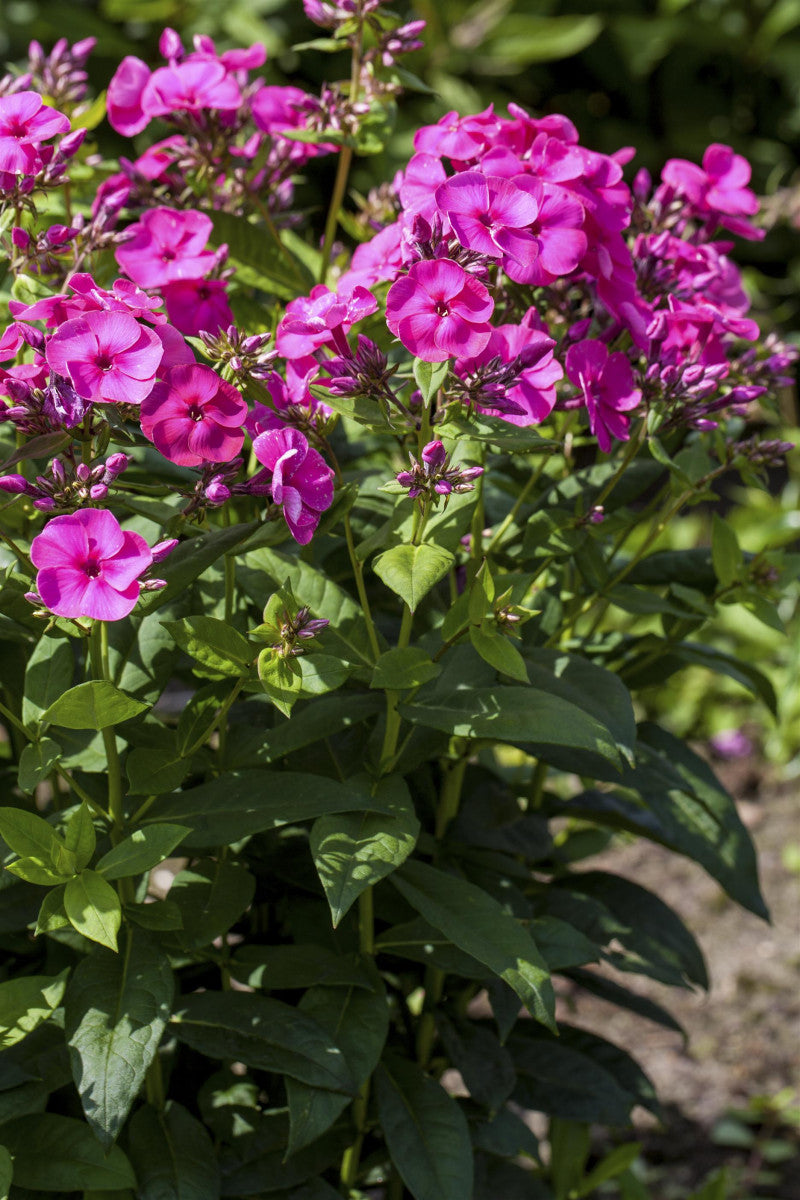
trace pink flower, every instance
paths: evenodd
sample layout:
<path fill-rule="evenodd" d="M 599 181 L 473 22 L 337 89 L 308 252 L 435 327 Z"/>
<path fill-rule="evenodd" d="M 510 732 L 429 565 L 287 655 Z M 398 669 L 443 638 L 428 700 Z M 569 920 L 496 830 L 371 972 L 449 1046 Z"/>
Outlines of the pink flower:
<path fill-rule="evenodd" d="M 130 226 L 128 232 L 134 236 L 116 249 L 115 256 L 120 266 L 136 284 L 142 287 L 153 288 L 179 280 L 198 279 L 205 275 L 215 263 L 215 254 L 204 249 L 213 228 L 212 220 L 204 213 L 193 210 L 182 211 L 161 207 L 145 212 L 140 221 Z"/>
<path fill-rule="evenodd" d="M 544 184 L 530 176 L 517 176 L 514 181 L 519 187 L 525 189 L 536 206 L 536 214 L 528 230 L 532 243 L 531 252 L 525 253 L 521 244 L 517 242 L 517 253 L 506 253 L 502 260 L 503 270 L 515 282 L 545 286 L 575 270 L 586 251 L 588 243 L 586 235 L 581 228 L 584 220 L 583 205 L 565 189 L 556 185 Z"/>
<path fill-rule="evenodd" d="M 110 402 L 138 404 L 148 395 L 152 388 L 163 353 L 161 341 L 153 331 L 143 327 L 131 316 L 126 313 L 102 310 L 88 312 L 63 324 L 48 342 L 46 356 L 50 367 L 59 374 L 69 379 L 78 395 L 97 403 Z"/>
<path fill-rule="evenodd" d="M 73 514 L 54 517 L 33 541 L 31 547 L 31 560 L 38 569 L 37 589 L 45 606 L 57 616 L 114 621 L 128 616 L 136 604 L 139 594 L 139 578 L 153 563 L 153 554 L 145 539 L 136 532 L 122 530 L 116 518 L 109 511 L 87 508 Z"/>
<path fill-rule="evenodd" d="M 253 441 L 253 449 L 258 460 L 272 473 L 271 492 L 273 501 L 280 506 L 292 536 L 301 545 L 307 544 L 311 539 L 319 523 L 321 514 L 333 503 L 333 473 L 317 450 L 310 447 L 305 436 L 296 429 L 287 428 L 263 432 Z"/>
<path fill-rule="evenodd" d="M 42 167 L 41 144 L 51 137 L 67 133 L 71 126 L 68 118 L 45 104 L 37 93 L 32 91 L 22 91 L 0 97 L 0 171 L 15 175 L 35 176 Z"/>
<path fill-rule="evenodd" d="M 387 296 L 387 325 L 409 351 L 424 361 L 439 362 L 452 357 L 474 357 L 484 349 L 491 335 L 491 327 L 488 323 L 494 308 L 494 303 L 486 287 L 456 263 L 445 259 L 415 261 L 407 274 L 392 285 Z"/>
<path fill-rule="evenodd" d="M 479 410 L 518 426 L 526 426 L 540 423 L 548 417 L 556 402 L 555 384 L 564 376 L 563 368 L 554 356 L 555 342 L 548 334 L 535 309 L 530 308 L 519 324 L 504 324 L 494 328 L 487 346 L 476 358 L 456 362 L 456 371 L 463 376 L 498 357 L 505 364 L 517 362 L 521 368 L 514 384 L 506 389 L 504 396 L 518 411 L 479 404 Z"/>
<path fill-rule="evenodd" d="M 214 109 L 224 111 L 236 110 L 242 103 L 241 93 L 234 79 L 229 76 L 224 66 L 218 60 L 204 59 L 188 59 L 156 70 L 146 84 L 142 94 L 142 109 L 149 117 L 162 116 L 179 111 L 199 112 L 206 109 Z"/>
<path fill-rule="evenodd" d="M 247 413 L 247 404 L 234 387 L 220 379 L 210 367 L 199 365 L 177 366 L 166 373 L 164 381 L 157 383 L 141 406 L 141 428 L 145 436 L 152 441 L 164 457 L 181 466 L 197 466 L 209 462 L 227 462 L 238 454 L 244 442 L 243 424 Z"/>
<path fill-rule="evenodd" d="M 189 279 L 170 283 L 161 287 L 170 323 L 183 334 L 196 337 L 203 331 L 213 334 L 233 324 L 234 318 L 227 298 L 225 281 L 219 280 Z"/>
<path fill-rule="evenodd" d="M 345 334 L 354 324 L 375 312 L 378 306 L 376 300 L 366 288 L 357 285 L 350 293 L 331 292 L 325 285 L 316 285 L 308 297 L 301 297 L 291 301 L 277 329 L 275 345 L 279 355 L 288 359 L 297 359 L 310 357 L 319 347 L 333 345 L 341 353 L 350 354 Z"/>
<path fill-rule="evenodd" d="M 677 159 L 668 160 L 662 172 L 662 179 L 691 201 L 701 213 L 720 213 L 732 216 L 753 215 L 758 211 L 759 201 L 754 192 L 747 187 L 751 176 L 751 167 L 744 157 L 734 153 L 730 147 L 720 144 L 712 144 L 705 151 L 702 162 L 702 168 L 687 160 Z"/>
<path fill-rule="evenodd" d="M 537 247 L 532 234 L 523 231 L 539 217 L 540 205 L 534 197 L 510 180 L 486 177 L 478 171 L 459 173 L 438 187 L 435 194 L 436 204 L 446 214 L 455 233 L 463 247 L 497 259 L 505 254 L 522 261 L 537 254 Z"/>
<path fill-rule="evenodd" d="M 641 392 L 635 388 L 631 363 L 621 350 L 610 354 L 605 343 L 592 339 L 582 341 L 569 348 L 566 358 L 566 371 L 571 381 L 581 389 L 588 412 L 591 431 L 597 438 L 600 448 L 605 452 L 610 451 L 612 437 L 628 441 L 629 433 L 629 419 L 623 413 L 636 408 L 641 399 Z"/>
<path fill-rule="evenodd" d="M 107 113 L 109 122 L 114 130 L 123 135 L 130 137 L 142 131 L 149 122 L 150 118 L 142 109 L 142 94 L 150 76 L 150 70 L 145 62 L 134 56 L 126 56 L 122 60 L 110 82 L 107 93 Z"/>

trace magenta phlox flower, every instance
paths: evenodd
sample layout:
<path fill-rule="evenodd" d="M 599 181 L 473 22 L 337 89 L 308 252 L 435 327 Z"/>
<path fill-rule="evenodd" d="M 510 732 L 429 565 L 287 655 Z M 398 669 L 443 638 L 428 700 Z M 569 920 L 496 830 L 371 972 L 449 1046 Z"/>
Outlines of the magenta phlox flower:
<path fill-rule="evenodd" d="M 419 154 L 426 154 L 441 158 L 445 157 L 462 162 L 473 161 L 480 157 L 481 151 L 486 148 L 486 136 L 478 123 L 459 116 L 455 110 L 444 115 L 435 125 L 422 127 L 414 135 L 414 149 Z"/>
<path fill-rule="evenodd" d="M 727 363 L 729 344 L 734 337 L 753 341 L 758 338 L 759 328 L 754 320 L 719 308 L 705 301 L 685 302 L 669 295 L 668 311 L 662 314 L 668 332 L 661 345 L 661 353 L 677 355 L 690 362 L 708 365 Z"/>
<path fill-rule="evenodd" d="M 251 97 L 249 103 L 253 121 L 257 129 L 280 142 L 281 154 L 287 155 L 290 161 L 299 164 L 313 157 L 334 152 L 338 149 L 334 143 L 306 143 L 290 138 L 292 131 L 309 129 L 309 119 L 319 105 L 319 100 L 295 86 L 263 85 Z"/>
<path fill-rule="evenodd" d="M 332 292 L 324 285 L 316 285 L 308 297 L 299 297 L 288 304 L 284 316 L 278 326 L 275 343 L 278 354 L 287 359 L 306 358 L 323 346 L 334 346 L 339 353 L 350 354 L 346 334 L 353 325 L 375 312 L 378 306 L 375 298 L 365 287 L 357 286 L 350 292 Z"/>
<path fill-rule="evenodd" d="M 196 364 L 195 355 L 182 334 L 170 324 L 164 323 L 155 326 L 153 330 L 162 345 L 162 356 L 155 377 L 162 382 L 167 372 L 176 366 Z"/>
<path fill-rule="evenodd" d="M 150 78 L 150 67 L 136 56 L 126 56 L 122 60 L 109 84 L 107 92 L 107 113 L 109 122 L 114 130 L 124 136 L 131 137 L 143 130 L 149 122 L 150 116 L 144 112 L 142 105 L 142 96 L 144 89 Z"/>
<path fill-rule="evenodd" d="M 476 408 L 490 416 L 497 416 L 509 423 L 522 427 L 540 423 L 548 417 L 556 402 L 556 383 L 563 378 L 564 372 L 560 363 L 554 356 L 556 341 L 549 335 L 535 308 L 530 308 L 518 324 L 506 324 L 494 327 L 485 349 L 473 359 L 458 360 L 455 365 L 456 372 L 464 377 L 479 367 L 499 358 L 504 364 L 518 363 L 520 369 L 515 384 L 504 389 L 502 408 L 477 403 Z"/>
<path fill-rule="evenodd" d="M 68 321 L 49 339 L 46 351 L 47 361 L 52 369 L 69 380 L 79 395 L 96 403 L 111 402 L 138 404 L 148 395 L 153 385 L 162 356 L 162 343 L 152 330 L 143 327 L 128 313 L 94 311 Z"/>
<path fill-rule="evenodd" d="M 172 325 L 183 334 L 196 337 L 203 331 L 214 334 L 232 324 L 234 318 L 227 298 L 226 285 L 223 280 L 201 279 L 187 279 L 163 285 L 162 292 L 169 319 Z"/>
<path fill-rule="evenodd" d="M 142 432 L 156 447 L 165 458 L 181 466 L 196 466 L 211 462 L 228 462 L 238 454 L 244 442 L 243 426 L 247 413 L 247 404 L 235 388 L 221 379 L 210 367 L 196 364 L 177 366 L 165 374 L 164 380 L 156 383 L 140 410 Z"/>
<path fill-rule="evenodd" d="M 314 361 L 313 369 L 303 374 L 290 369 L 297 363 L 288 363 L 285 378 L 277 372 L 272 372 L 265 381 L 270 397 L 271 405 L 256 403 L 246 418 L 245 427 L 252 439 L 265 431 L 283 428 L 292 423 L 295 415 L 305 422 L 312 422 L 319 416 L 325 417 L 330 415 L 332 410 L 312 395 L 309 389 L 311 382 L 321 385 L 328 381 L 317 378 L 317 365 Z"/>
<path fill-rule="evenodd" d="M 256 457 L 271 474 L 270 488 L 273 501 L 280 506 L 292 536 L 299 544 L 304 545 L 310 541 L 319 523 L 321 515 L 333 502 L 333 471 L 328 467 L 320 453 L 310 446 L 305 435 L 295 428 L 266 431 L 255 438 L 252 446 Z"/>
<path fill-rule="evenodd" d="M 411 158 L 403 174 L 398 193 L 405 214 L 411 217 L 421 214 L 429 223 L 437 213 L 436 189 L 448 179 L 440 158 L 432 154 L 422 153 L 415 153 Z"/>
<path fill-rule="evenodd" d="M 0 171 L 13 175 L 35 176 L 43 165 L 42 143 L 52 137 L 68 133 L 70 126 L 69 118 L 44 103 L 40 95 L 32 91 L 21 91 L 0 97 Z"/>
<path fill-rule="evenodd" d="M 687 198 L 700 215 L 752 216 L 759 210 L 758 196 L 747 186 L 751 177 L 751 167 L 743 156 L 735 154 L 729 146 L 715 143 L 708 147 L 703 156 L 702 167 L 683 159 L 669 159 L 662 170 L 662 180 L 679 194 Z"/>
<path fill-rule="evenodd" d="M 188 58 L 180 63 L 173 63 L 155 70 L 143 89 L 141 100 L 143 111 L 150 117 L 164 116 L 176 112 L 198 113 L 210 109 L 226 112 L 238 109 L 242 102 L 241 92 L 236 82 L 228 73 L 222 63 L 215 59 Z"/>
<path fill-rule="evenodd" d="M 592 338 L 572 345 L 566 354 L 566 369 L 568 377 L 580 390 L 587 409 L 591 431 L 597 438 L 599 446 L 605 453 L 610 450 L 613 438 L 628 440 L 630 420 L 625 414 L 637 407 L 641 399 L 641 392 L 635 386 L 632 368 L 627 356 L 621 351 L 610 353 L 605 343 Z"/>
<path fill-rule="evenodd" d="M 351 269 L 343 274 L 338 281 L 338 289 L 343 292 L 351 291 L 360 286 L 370 290 L 378 282 L 393 282 L 401 272 L 403 263 L 403 230 L 400 222 L 396 221 L 379 231 L 371 240 L 356 247 L 351 260 Z"/>
<path fill-rule="evenodd" d="M 153 562 L 153 552 L 143 537 L 132 531 L 123 531 L 115 517 L 107 510 L 86 508 L 69 515 L 62 515 L 51 519 L 31 544 L 31 560 L 38 570 L 36 585 L 43 603 L 54 615 L 70 618 L 89 618 L 106 621 L 116 621 L 128 616 L 139 598 L 140 578 Z"/>
<path fill-rule="evenodd" d="M 414 355 L 428 362 L 440 362 L 452 357 L 474 357 L 484 349 L 491 335 L 491 327 L 488 323 L 494 309 L 494 302 L 485 286 L 456 263 L 445 259 L 418 261 L 411 266 L 407 275 L 397 280 L 388 291 L 386 318 L 389 328 Z"/>
<path fill-rule="evenodd" d="M 538 210 L 527 231 L 532 242 L 525 252 L 521 240 L 515 244 L 515 254 L 504 253 L 502 264 L 504 271 L 515 282 L 533 284 L 539 286 L 548 285 L 560 277 L 571 274 L 577 267 L 587 250 L 588 240 L 583 228 L 584 210 L 579 200 L 565 189 L 557 185 L 543 183 L 531 176 L 522 175 L 514 180 L 518 187 L 525 190 Z"/>
<path fill-rule="evenodd" d="M 214 253 L 204 249 L 213 228 L 212 220 L 204 213 L 194 210 L 181 211 L 160 207 L 145 212 L 140 221 L 128 227 L 132 237 L 116 249 L 115 254 L 118 264 L 135 283 L 142 287 L 153 288 L 179 280 L 202 278 L 214 265 L 216 260 Z"/>
<path fill-rule="evenodd" d="M 435 198 L 439 210 L 446 215 L 461 245 L 489 257 L 499 258 L 505 255 L 522 262 L 537 252 L 532 233 L 526 231 L 538 218 L 541 206 L 536 197 L 512 180 L 486 176 L 476 170 L 455 175 L 436 189 Z"/>

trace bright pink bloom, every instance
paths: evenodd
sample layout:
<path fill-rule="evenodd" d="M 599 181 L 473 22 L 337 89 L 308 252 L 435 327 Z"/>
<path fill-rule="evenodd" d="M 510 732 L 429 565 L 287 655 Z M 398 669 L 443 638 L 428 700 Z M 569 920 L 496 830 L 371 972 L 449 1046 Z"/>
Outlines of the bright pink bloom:
<path fill-rule="evenodd" d="M 747 187 L 751 177 L 751 167 L 744 157 L 734 153 L 730 147 L 720 144 L 712 144 L 705 151 L 702 162 L 702 168 L 687 160 L 677 159 L 668 160 L 662 172 L 662 179 L 690 201 L 701 213 L 720 213 L 732 216 L 750 216 L 758 212 L 759 202 L 754 192 Z"/>
<path fill-rule="evenodd" d="M 142 109 L 142 95 L 151 73 L 146 63 L 134 56 L 126 56 L 122 60 L 110 82 L 107 93 L 107 115 L 112 128 L 123 135 L 130 137 L 142 131 L 149 122 L 150 118 Z"/>
<path fill-rule="evenodd" d="M 548 334 L 535 309 L 530 308 L 519 324 L 504 324 L 494 328 L 487 346 L 476 358 L 458 361 L 455 366 L 459 374 L 466 374 L 498 357 L 506 364 L 518 359 L 524 365 L 518 377 L 518 382 L 507 390 L 506 397 L 520 411 L 516 412 L 479 405 L 479 410 L 491 416 L 497 416 L 509 423 L 522 427 L 540 423 L 548 417 L 556 402 L 555 384 L 564 377 L 563 367 L 554 356 L 555 342 Z"/>
<path fill-rule="evenodd" d="M 189 59 L 156 70 L 147 82 L 142 94 L 142 108 L 149 117 L 162 116 L 179 111 L 199 112 L 206 109 L 226 111 L 236 110 L 242 103 L 241 93 L 234 79 L 229 76 L 224 66 L 218 60 L 204 59 Z"/>
<path fill-rule="evenodd" d="M 445 259 L 415 261 L 407 274 L 392 285 L 387 296 L 387 325 L 411 353 L 425 361 L 440 362 L 452 357 L 474 357 L 484 349 L 491 335 L 491 326 L 487 323 L 494 309 L 494 302 L 485 286 L 456 263 Z"/>
<path fill-rule="evenodd" d="M 235 322 L 227 297 L 225 281 L 218 280 L 188 279 L 163 285 L 162 291 L 169 319 L 172 325 L 183 334 L 197 337 L 201 331 L 213 334 Z"/>
<path fill-rule="evenodd" d="M 587 238 L 581 227 L 584 221 L 584 210 L 582 204 L 564 188 L 549 184 L 543 184 L 531 176 L 517 176 L 513 182 L 526 191 L 538 210 L 527 230 L 533 244 L 527 252 L 521 239 L 511 243 L 516 252 L 503 254 L 502 264 L 504 271 L 515 282 L 545 286 L 575 270 L 586 251 L 588 243 Z"/>
<path fill-rule="evenodd" d="M 122 312 L 94 311 L 68 321 L 49 340 L 46 351 L 47 360 L 53 370 L 70 380 L 78 395 L 94 402 L 140 403 L 151 391 L 162 356 L 162 343 L 152 330 L 143 327 L 131 316 Z"/>
<path fill-rule="evenodd" d="M 316 285 L 308 297 L 300 297 L 290 302 L 276 332 L 276 348 L 279 355 L 288 359 L 306 358 L 323 346 L 334 345 L 340 353 L 350 354 L 345 335 L 352 325 L 377 311 L 377 302 L 370 292 L 360 285 L 347 293 L 332 292 L 324 285 Z"/>
<path fill-rule="evenodd" d="M 440 158 L 431 154 L 416 153 L 412 156 L 403 174 L 403 178 L 399 188 L 399 196 L 405 213 L 412 216 L 421 215 L 430 223 L 437 211 L 436 191 L 439 186 L 445 183 L 447 176 Z"/>
<path fill-rule="evenodd" d="M 539 253 L 532 234 L 524 231 L 538 219 L 541 206 L 529 192 L 517 186 L 513 180 L 489 178 L 476 171 L 459 173 L 439 186 L 435 193 L 436 204 L 447 217 L 462 246 L 488 256 L 498 258 L 506 254 L 523 262 Z"/>
<path fill-rule="evenodd" d="M 253 441 L 253 449 L 258 460 L 272 473 L 271 492 L 273 501 L 282 508 L 284 517 L 292 535 L 299 544 L 304 545 L 310 541 L 319 523 L 321 514 L 333 503 L 333 471 L 327 465 L 319 452 L 310 446 L 305 436 L 298 430 L 287 428 L 263 432 Z"/>
<path fill-rule="evenodd" d="M 159 287 L 177 280 L 198 279 L 205 275 L 215 263 L 215 254 L 204 249 L 213 228 L 212 219 L 203 213 L 195 210 L 179 211 L 162 207 L 145 212 L 140 221 L 130 226 L 128 231 L 134 235 L 115 250 L 115 254 L 118 264 L 138 286 L 149 288 Z"/>
<path fill-rule="evenodd" d="M 136 532 L 122 530 L 117 520 L 109 511 L 87 508 L 70 515 L 57 516 L 48 522 L 41 534 L 34 538 L 31 547 L 31 560 L 38 569 L 37 589 L 45 606 L 57 616 L 114 621 L 128 616 L 136 604 L 139 594 L 139 578 L 153 563 L 153 554 L 145 539 Z"/>
<path fill-rule="evenodd" d="M 210 367 L 196 364 L 176 367 L 166 373 L 164 381 L 157 383 L 141 406 L 141 427 L 144 434 L 168 460 L 182 466 L 197 466 L 209 462 L 228 462 L 238 454 L 244 442 L 243 424 L 247 413 L 247 404 L 234 387 L 221 379 Z"/>
<path fill-rule="evenodd" d="M 51 137 L 67 133 L 70 128 L 69 118 L 45 104 L 37 93 L 32 91 L 21 91 L 0 97 L 0 171 L 15 175 L 36 175 L 43 165 L 41 150 L 42 143 Z"/>
<path fill-rule="evenodd" d="M 573 383 L 581 389 L 588 412 L 591 431 L 596 436 L 601 450 L 609 452 L 613 436 L 623 441 L 629 438 L 629 418 L 623 414 L 637 407 L 641 399 L 641 393 L 635 386 L 630 360 L 620 351 L 609 354 L 606 344 L 592 338 L 578 343 L 568 349 L 566 360 L 567 375 Z"/>

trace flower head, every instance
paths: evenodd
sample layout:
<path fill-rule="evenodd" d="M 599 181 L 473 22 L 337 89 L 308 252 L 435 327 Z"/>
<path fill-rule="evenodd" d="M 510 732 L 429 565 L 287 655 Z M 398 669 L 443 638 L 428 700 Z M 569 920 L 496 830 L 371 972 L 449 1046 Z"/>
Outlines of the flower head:
<path fill-rule="evenodd" d="M 31 543 L 31 559 L 38 569 L 37 589 L 45 606 L 57 616 L 115 621 L 126 617 L 133 610 L 139 595 L 139 579 L 152 563 L 153 554 L 145 539 L 135 532 L 122 530 L 116 518 L 107 510 L 85 509 L 73 514 L 54 517 Z"/>
<path fill-rule="evenodd" d="M 609 354 L 607 346 L 594 338 L 576 343 L 567 351 L 566 368 L 569 379 L 581 389 L 583 399 L 588 411 L 590 427 L 604 453 L 610 451 L 612 438 L 629 440 L 629 419 L 623 414 L 637 407 L 641 399 L 641 392 L 635 388 L 631 365 L 625 354 L 620 351 Z"/>
<path fill-rule="evenodd" d="M 310 446 L 305 436 L 295 428 L 266 431 L 254 439 L 253 447 L 256 457 L 272 474 L 270 488 L 273 501 L 281 507 L 291 534 L 299 544 L 304 545 L 310 541 L 319 523 L 321 514 L 333 503 L 333 472 L 327 465 L 319 452 Z"/>
<path fill-rule="evenodd" d="M 488 321 L 494 309 L 494 303 L 486 287 L 457 264 L 446 259 L 413 262 L 407 275 L 394 282 L 387 296 L 387 323 L 390 329 L 411 352 L 424 361 L 440 362 L 452 357 L 473 357 L 481 352 L 489 341 L 492 332 Z"/>
<path fill-rule="evenodd" d="M 204 250 L 212 229 L 212 220 L 204 213 L 193 210 L 178 211 L 162 207 L 145 212 L 140 221 L 130 226 L 128 232 L 133 236 L 114 252 L 120 266 L 135 283 L 144 288 L 160 287 L 178 280 L 195 280 L 206 274 L 216 262 L 214 252 Z"/>
<path fill-rule="evenodd" d="M 143 433 L 167 459 L 181 466 L 198 466 L 205 463 L 228 462 L 238 454 L 244 442 L 243 424 L 247 413 L 247 404 L 234 387 L 224 381 L 209 367 L 201 365 L 180 365 L 166 372 L 164 381 L 156 384 L 141 406 L 141 424 Z"/>
<path fill-rule="evenodd" d="M 162 342 L 152 330 L 142 326 L 128 313 L 102 310 L 87 312 L 83 315 L 67 321 L 49 340 L 46 351 L 47 361 L 52 369 L 69 380 L 79 396 L 97 403 L 112 402 L 138 404 L 150 393 L 163 355 Z"/>
<path fill-rule="evenodd" d="M 44 103 L 38 93 L 31 91 L 23 91 L 0 97 L 0 171 L 13 175 L 35 176 L 43 165 L 41 152 L 42 142 L 54 136 L 67 133 L 70 127 L 69 119 Z"/>

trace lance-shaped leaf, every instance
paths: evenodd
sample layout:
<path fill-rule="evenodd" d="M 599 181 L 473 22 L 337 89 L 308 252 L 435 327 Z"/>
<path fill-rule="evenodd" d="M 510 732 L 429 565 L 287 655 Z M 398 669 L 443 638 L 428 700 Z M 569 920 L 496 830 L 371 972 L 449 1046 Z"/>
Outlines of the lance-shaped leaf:
<path fill-rule="evenodd" d="M 377 557 L 373 563 L 373 569 L 382 581 L 406 603 L 413 613 L 425 596 L 444 576 L 455 561 L 454 556 L 448 551 L 432 542 L 420 545 L 404 544 L 393 547 Z"/>
<path fill-rule="evenodd" d="M 183 594 L 196 579 L 258 529 L 259 522 L 248 522 L 219 529 L 187 539 L 179 544 L 158 567 L 159 576 L 166 580 L 166 588 L 142 594 L 136 613 L 151 613 Z"/>
<path fill-rule="evenodd" d="M 352 1093 L 353 1080 L 341 1050 L 315 1021 L 287 1004 L 252 994 L 232 992 L 222 993 L 206 992 L 184 996 L 170 1023 L 171 1030 L 178 1039 L 208 1057 L 241 1061 L 252 1067 L 284 1074 L 316 1086 Z"/>
<path fill-rule="evenodd" d="M 72 1192 L 77 1191 L 117 1191 L 136 1188 L 136 1179 L 129 1160 L 119 1147 L 113 1146 L 107 1153 L 83 1121 L 50 1113 L 20 1117 L 1 1126 L 3 1143 L 14 1159 L 14 1186 L 34 1191 Z"/>
<path fill-rule="evenodd" d="M 121 908 L 117 893 L 105 879 L 95 871 L 86 870 L 68 881 L 64 894 L 64 907 L 70 922 L 77 931 L 89 939 L 116 951 L 117 947 L 117 936 L 121 923 Z"/>
<path fill-rule="evenodd" d="M 158 823 L 136 830 L 106 853 L 96 865 L 96 869 L 108 881 L 140 874 L 153 868 L 163 862 L 190 831 L 186 826 L 168 823 Z"/>
<path fill-rule="evenodd" d="M 71 687 L 75 668 L 75 661 L 72 644 L 69 639 L 55 637 L 45 634 L 40 639 L 29 658 L 26 666 L 22 707 L 22 720 L 27 725 L 37 722 L 47 708 Z"/>
<path fill-rule="evenodd" d="M 223 620 L 201 615 L 163 623 L 179 646 L 205 668 L 220 674 L 237 676 L 246 673 L 256 654 L 256 648 L 251 646 L 245 637 Z"/>
<path fill-rule="evenodd" d="M 75 970 L 68 989 L 65 1004 L 65 1031 L 75 1082 L 88 1123 L 101 1143 L 108 1148 L 118 1135 L 155 1056 L 170 1010 L 173 993 L 173 976 L 168 959 L 142 931 L 130 929 L 121 954 L 98 950 L 86 957 Z"/>
<path fill-rule="evenodd" d="M 311 830 L 310 847 L 316 868 L 330 905 L 333 925 L 337 926 L 362 891 L 373 885 L 399 867 L 413 850 L 420 828 L 407 787 L 399 776 L 384 780 L 376 792 L 384 812 L 378 813 L 342 814 L 318 818 Z"/>
<path fill-rule="evenodd" d="M 252 902 L 255 888 L 255 878 L 245 867 L 225 861 L 206 860 L 180 872 L 174 879 L 169 895 L 172 903 L 176 905 L 181 915 L 182 931 L 179 935 L 181 945 L 190 949 L 206 946 L 227 932 Z"/>
<path fill-rule="evenodd" d="M 60 758 L 62 751 L 60 745 L 51 738 L 45 737 L 36 742 L 25 745 L 20 756 L 18 776 L 19 789 L 27 793 L 33 793 L 36 787 L 46 779 Z"/>
<path fill-rule="evenodd" d="M 413 908 L 458 947 L 490 968 L 492 972 L 511 986 L 534 1017 L 550 1028 L 555 1028 L 554 1012 L 555 1000 L 547 966 L 530 934 L 488 894 L 470 882 L 420 862 L 408 862 L 389 878 Z"/>
<path fill-rule="evenodd" d="M 23 976 L 0 983 L 0 1050 L 17 1044 L 51 1015 L 61 1002 L 69 971 L 65 970 L 56 976 Z"/>
<path fill-rule="evenodd" d="M 382 1063 L 376 1075 L 376 1088 L 380 1120 L 392 1161 L 415 1200 L 463 1200 L 473 1194 L 473 1156 L 467 1122 L 456 1101 L 434 1080 L 425 1076 L 416 1064 L 391 1055 Z"/>
<path fill-rule="evenodd" d="M 218 1200 L 220 1193 L 220 1176 L 218 1162 L 210 1136 L 202 1124 L 178 1103 L 170 1101 L 162 1113 L 147 1105 L 141 1106 L 131 1121 L 129 1135 L 129 1153 L 137 1175 L 139 1200 Z"/>
<path fill-rule="evenodd" d="M 128 695 L 106 680 L 90 680 L 66 691 L 48 707 L 42 716 L 41 720 L 69 729 L 89 729 L 97 731 L 119 724 L 146 710 L 150 706 Z"/>

